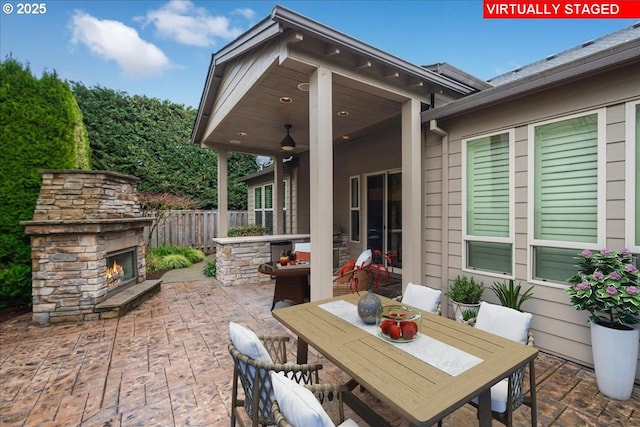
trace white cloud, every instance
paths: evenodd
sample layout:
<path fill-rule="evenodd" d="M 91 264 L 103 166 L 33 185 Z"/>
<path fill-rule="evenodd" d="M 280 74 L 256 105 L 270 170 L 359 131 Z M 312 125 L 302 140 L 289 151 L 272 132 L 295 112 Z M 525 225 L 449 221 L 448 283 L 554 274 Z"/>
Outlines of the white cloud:
<path fill-rule="evenodd" d="M 133 77 L 146 77 L 160 74 L 170 66 L 170 61 L 158 47 L 140 38 L 136 30 L 118 21 L 108 20 L 101 20 L 77 10 L 71 20 L 72 37 L 71 42 L 75 44 L 83 44 L 93 52 L 107 61 L 114 61 L 119 65 L 126 75 Z"/>
<path fill-rule="evenodd" d="M 150 23 L 154 25 L 156 29 L 161 36 L 173 39 L 182 44 L 203 47 L 215 45 L 215 38 L 220 38 L 224 40 L 230 40 L 241 34 L 244 30 L 232 26 L 228 18 L 221 16 L 213 16 L 204 8 L 195 6 L 193 2 L 186 0 L 170 0 L 167 4 L 158 9 L 150 11 L 142 19 L 146 24 Z M 247 17 L 252 14 L 251 10 L 245 9 L 241 16 Z"/>
<path fill-rule="evenodd" d="M 255 11 L 249 8 L 243 8 L 241 9 L 236 9 L 231 13 L 233 14 L 242 16 L 248 20 L 252 20 L 254 19 L 256 14 Z"/>

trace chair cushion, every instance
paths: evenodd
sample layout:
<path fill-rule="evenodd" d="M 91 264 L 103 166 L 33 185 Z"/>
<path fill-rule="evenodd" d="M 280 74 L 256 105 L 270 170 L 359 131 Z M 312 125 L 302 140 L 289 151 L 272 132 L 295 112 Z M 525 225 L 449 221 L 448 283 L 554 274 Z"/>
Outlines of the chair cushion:
<path fill-rule="evenodd" d="M 241 353 L 256 360 L 272 363 L 272 359 L 265 347 L 256 334 L 252 331 L 239 324 L 232 322 L 229 323 L 231 341 L 236 349 Z"/>
<path fill-rule="evenodd" d="M 476 322 L 475 327 L 521 343 L 526 345 L 528 338 L 528 331 L 532 317 L 531 313 L 523 313 L 510 308 L 488 303 L 483 301 L 480 306 Z"/>
<path fill-rule="evenodd" d="M 367 267 L 367 266 L 371 265 L 372 261 L 372 253 L 371 249 L 367 249 L 360 254 L 356 261 L 355 266 L 359 268 Z"/>
<path fill-rule="evenodd" d="M 507 405 L 508 387 L 508 379 L 504 379 L 491 387 L 491 410 L 500 413 L 506 412 Z M 478 397 L 471 400 L 477 404 L 478 402 Z"/>
<path fill-rule="evenodd" d="M 339 427 L 358 427 L 358 424 L 354 421 L 351 419 L 347 419 L 338 426 Z"/>
<path fill-rule="evenodd" d="M 287 378 L 283 374 L 272 371 L 270 372 L 273 389 L 274 397 L 278 404 L 283 415 L 291 425 L 301 427 L 334 427 L 335 425 L 330 418 L 312 392 L 303 386 Z"/>
<path fill-rule="evenodd" d="M 440 302 L 442 293 L 440 290 L 436 290 L 426 286 L 418 285 L 409 282 L 404 292 L 401 302 L 420 309 L 434 313 L 436 313 Z"/>
<path fill-rule="evenodd" d="M 339 269 L 337 272 L 337 276 L 342 276 L 347 273 L 353 270 L 356 263 L 356 259 L 354 258 L 355 259 L 350 259 L 345 262 Z"/>

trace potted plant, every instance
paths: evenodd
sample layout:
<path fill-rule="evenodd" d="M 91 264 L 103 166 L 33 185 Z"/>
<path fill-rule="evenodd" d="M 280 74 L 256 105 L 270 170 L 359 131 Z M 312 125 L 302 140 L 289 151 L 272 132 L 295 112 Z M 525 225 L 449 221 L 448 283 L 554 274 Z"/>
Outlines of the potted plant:
<path fill-rule="evenodd" d="M 484 282 L 476 282 L 474 278 L 462 275 L 458 275 L 449 289 L 445 294 L 451 301 L 454 312 L 454 318 L 460 322 L 464 322 L 464 317 L 463 312 L 473 310 L 477 313 L 480 305 L 480 300 L 484 291 Z"/>
<path fill-rule="evenodd" d="M 527 300 L 533 297 L 533 286 L 527 289 L 524 293 L 520 294 L 521 288 L 521 284 L 515 285 L 513 279 L 509 279 L 508 284 L 505 282 L 494 282 L 491 288 L 498 298 L 502 306 L 521 311 L 521 305 Z"/>
<path fill-rule="evenodd" d="M 638 342 L 640 338 L 640 329 L 632 326 L 640 321 L 640 287 L 638 269 L 632 264 L 632 257 L 628 249 L 623 249 L 618 252 L 604 248 L 598 254 L 584 249 L 578 258 L 578 272 L 567 281 L 573 285 L 567 289 L 571 304 L 578 310 L 587 310 L 590 314 L 591 335 L 594 366 L 598 387 L 603 394 L 621 400 L 628 400 L 632 391 L 638 355 Z"/>

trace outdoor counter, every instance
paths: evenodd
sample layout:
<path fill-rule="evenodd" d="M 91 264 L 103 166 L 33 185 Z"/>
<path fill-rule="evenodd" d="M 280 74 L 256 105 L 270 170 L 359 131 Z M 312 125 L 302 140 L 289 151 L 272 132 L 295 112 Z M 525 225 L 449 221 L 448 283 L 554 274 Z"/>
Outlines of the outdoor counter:
<path fill-rule="evenodd" d="M 249 236 L 241 237 L 222 237 L 213 239 L 216 257 L 216 279 L 224 286 L 231 286 L 271 281 L 271 276 L 258 273 L 258 265 L 272 261 L 271 242 L 291 241 L 293 244 L 301 242 L 307 242 L 311 239 L 309 234 L 285 234 L 283 235 Z"/>

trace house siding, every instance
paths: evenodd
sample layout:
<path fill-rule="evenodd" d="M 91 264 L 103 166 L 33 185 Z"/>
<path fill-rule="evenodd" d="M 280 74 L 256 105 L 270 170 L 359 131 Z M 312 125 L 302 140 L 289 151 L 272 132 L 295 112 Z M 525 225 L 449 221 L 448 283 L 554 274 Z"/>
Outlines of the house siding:
<path fill-rule="evenodd" d="M 514 203 L 515 232 L 514 236 L 515 280 L 526 286 L 530 261 L 528 227 L 528 144 L 528 125 L 603 108 L 605 112 L 606 154 L 606 191 L 604 208 L 606 217 L 605 230 L 605 246 L 617 250 L 625 245 L 625 102 L 640 98 L 640 65 L 634 64 L 616 70 L 551 88 L 513 101 L 505 102 L 452 118 L 438 120 L 438 126 L 449 133 L 445 139 L 433 134 L 425 134 L 426 152 L 424 159 L 425 191 L 425 256 L 423 260 L 426 284 L 444 284 L 459 274 L 472 275 L 462 270 L 462 200 L 461 156 L 462 140 L 500 131 L 514 130 Z M 562 287 L 535 285 L 533 298 L 523 307 L 534 315 L 532 323 L 536 346 L 545 351 L 588 365 L 592 365 L 589 330 L 586 313 L 576 311 L 569 303 L 569 298 Z M 447 273 L 444 279 L 438 263 L 438 247 L 442 248 Z M 481 274 L 472 274 L 476 279 L 481 280 L 488 286 L 501 279 Z M 497 303 L 496 296 L 487 289 L 483 297 L 486 301 Z M 445 224 L 437 212 L 448 212 Z M 437 172 L 446 179 L 446 183 L 439 182 Z M 442 140 L 448 141 L 448 147 L 443 149 Z M 442 170 L 444 163 L 448 173 Z M 636 375 L 640 379 L 640 368 Z"/>

